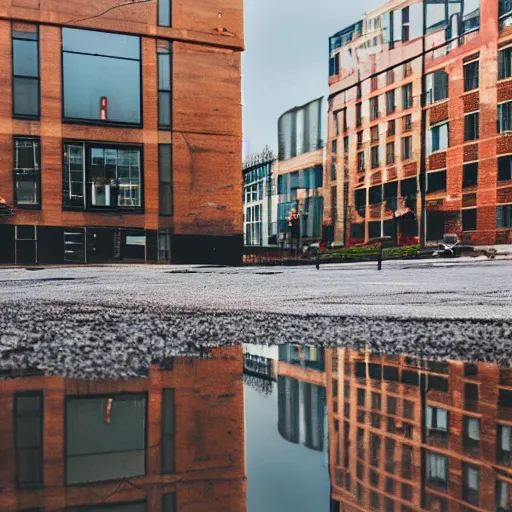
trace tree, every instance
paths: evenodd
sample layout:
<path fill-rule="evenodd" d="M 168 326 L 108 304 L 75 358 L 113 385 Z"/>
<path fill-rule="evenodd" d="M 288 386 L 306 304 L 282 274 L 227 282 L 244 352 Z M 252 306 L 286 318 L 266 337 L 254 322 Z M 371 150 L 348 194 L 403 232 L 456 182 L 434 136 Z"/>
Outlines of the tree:
<path fill-rule="evenodd" d="M 243 163 L 243 168 L 245 169 L 266 162 L 272 161 L 276 159 L 276 155 L 274 151 L 268 145 L 264 145 L 266 146 L 261 151 L 257 153 L 253 153 L 246 156 Z"/>

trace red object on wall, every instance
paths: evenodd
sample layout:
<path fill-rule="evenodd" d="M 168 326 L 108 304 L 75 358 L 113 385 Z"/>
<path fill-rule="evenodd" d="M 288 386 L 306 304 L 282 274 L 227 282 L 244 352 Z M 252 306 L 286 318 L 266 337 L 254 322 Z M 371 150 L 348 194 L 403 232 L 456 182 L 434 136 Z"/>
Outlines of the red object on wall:
<path fill-rule="evenodd" d="M 100 117 L 102 121 L 106 121 L 107 120 L 108 106 L 108 101 L 107 97 L 102 97 L 100 101 L 100 107 L 101 111 L 100 113 Z"/>

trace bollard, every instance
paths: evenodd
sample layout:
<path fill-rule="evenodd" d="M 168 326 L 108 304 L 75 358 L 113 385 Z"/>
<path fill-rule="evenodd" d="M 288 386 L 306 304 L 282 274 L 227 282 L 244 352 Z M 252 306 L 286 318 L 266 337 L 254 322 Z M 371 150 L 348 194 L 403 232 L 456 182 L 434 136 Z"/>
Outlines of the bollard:
<path fill-rule="evenodd" d="M 381 242 L 379 246 L 378 255 L 378 270 L 380 271 L 382 268 L 382 261 L 383 247 L 383 243 Z"/>

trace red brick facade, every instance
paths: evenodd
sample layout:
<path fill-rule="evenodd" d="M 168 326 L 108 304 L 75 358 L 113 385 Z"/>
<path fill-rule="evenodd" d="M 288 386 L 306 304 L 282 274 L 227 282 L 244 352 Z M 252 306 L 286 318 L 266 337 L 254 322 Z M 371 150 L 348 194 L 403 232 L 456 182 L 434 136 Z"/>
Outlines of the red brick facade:
<path fill-rule="evenodd" d="M 2 99 L 0 110 L 0 195 L 12 205 L 14 201 L 13 178 L 13 135 L 41 137 L 41 199 L 40 210 L 15 208 L 16 215 L 1 226 L 1 234 L 10 244 L 13 231 L 9 226 L 18 225 L 65 227 L 99 227 L 121 229 L 134 228 L 148 234 L 146 261 L 156 261 L 156 232 L 169 233 L 172 240 L 171 259 L 192 261 L 206 252 L 224 255 L 226 261 L 239 259 L 242 245 L 241 160 L 241 62 L 240 53 L 243 49 L 243 32 L 242 1 L 234 0 L 217 4 L 197 1 L 172 1 L 171 28 L 157 25 L 158 2 L 146 2 L 114 8 L 119 2 L 113 0 L 67 1 L 51 0 L 0 0 L 0 92 Z M 63 122 L 62 27 L 93 29 L 140 36 L 142 77 L 142 123 L 138 128 Z M 130 214 L 64 210 L 62 205 L 63 139 L 143 145 L 143 212 Z M 40 94 L 40 119 L 31 121 L 13 118 L 13 84 L 11 28 L 15 29 L 19 21 L 39 27 Z M 164 131 L 158 127 L 158 84 L 157 43 L 160 39 L 173 44 L 171 73 L 172 107 L 172 128 Z M 159 216 L 159 144 L 172 144 L 172 216 Z M 9 262 L 10 254 L 0 254 L 0 261 Z"/>

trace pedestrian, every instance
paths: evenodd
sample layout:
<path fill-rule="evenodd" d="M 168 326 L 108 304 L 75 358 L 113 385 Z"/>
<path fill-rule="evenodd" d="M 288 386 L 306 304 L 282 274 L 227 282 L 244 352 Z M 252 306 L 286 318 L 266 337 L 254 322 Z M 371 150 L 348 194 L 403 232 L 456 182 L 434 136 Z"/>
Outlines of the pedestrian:
<path fill-rule="evenodd" d="M 288 225 L 291 235 L 291 248 L 293 253 L 294 243 L 294 239 L 296 242 L 296 251 L 298 254 L 300 242 L 300 226 L 299 217 L 295 208 L 292 208 L 289 215 L 288 219 Z"/>

